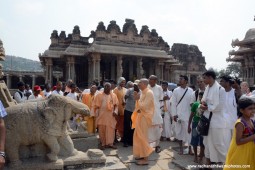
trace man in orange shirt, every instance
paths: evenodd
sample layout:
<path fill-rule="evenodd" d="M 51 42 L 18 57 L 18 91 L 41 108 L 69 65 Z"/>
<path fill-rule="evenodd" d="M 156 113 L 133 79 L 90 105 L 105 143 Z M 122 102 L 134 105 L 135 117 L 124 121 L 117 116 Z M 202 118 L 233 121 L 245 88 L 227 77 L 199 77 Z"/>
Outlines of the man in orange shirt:
<path fill-rule="evenodd" d="M 121 138 L 121 141 L 123 141 L 124 124 L 124 115 L 125 101 L 124 96 L 125 98 L 126 91 L 127 89 L 125 87 L 126 81 L 124 77 L 120 77 L 118 81 L 118 85 L 113 91 L 113 93 L 115 93 L 117 97 L 119 102 L 118 109 L 118 116 L 116 117 L 117 119 L 117 124 L 116 126 L 117 132 Z"/>
<path fill-rule="evenodd" d="M 90 93 L 86 93 L 82 95 L 82 102 L 88 106 L 90 110 L 91 112 L 92 110 L 92 103 L 94 99 L 96 91 L 97 91 L 97 87 L 96 85 L 92 85 L 90 88 Z M 85 117 L 85 119 L 87 122 L 87 129 L 88 133 L 95 133 L 95 119 L 92 115 L 91 117 Z"/>
<path fill-rule="evenodd" d="M 138 85 L 141 91 L 142 91 L 140 97 L 138 97 L 137 98 L 138 94 L 135 90 L 134 95 L 135 99 L 139 98 L 138 102 L 137 102 L 135 110 L 133 114 L 136 112 L 135 124 L 135 129 L 133 139 L 133 155 L 137 161 L 136 164 L 141 165 L 148 165 L 148 156 L 153 152 L 153 148 L 149 145 L 148 133 L 148 129 L 152 126 L 152 121 L 154 113 L 155 108 L 154 105 L 154 99 L 153 92 L 149 89 L 147 87 L 149 82 L 148 79 L 141 79 Z M 133 122 L 133 117 L 132 120 Z"/>
<path fill-rule="evenodd" d="M 93 111 L 92 111 L 96 118 L 96 124 L 98 128 L 99 132 L 99 136 L 101 144 L 100 149 L 104 151 L 105 147 L 109 147 L 115 149 L 117 147 L 113 145 L 115 133 L 116 124 L 116 120 L 115 117 L 117 116 L 118 112 L 118 101 L 117 96 L 113 93 L 111 91 L 111 84 L 109 83 L 105 83 L 104 86 L 104 90 L 103 92 L 96 95 L 92 104 L 92 107 Z"/>

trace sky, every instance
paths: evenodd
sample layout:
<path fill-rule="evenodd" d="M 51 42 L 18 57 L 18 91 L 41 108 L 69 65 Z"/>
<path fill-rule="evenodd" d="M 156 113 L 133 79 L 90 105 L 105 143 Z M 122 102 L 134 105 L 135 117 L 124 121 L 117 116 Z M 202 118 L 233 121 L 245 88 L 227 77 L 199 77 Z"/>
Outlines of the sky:
<path fill-rule="evenodd" d="M 91 30 L 95 30 L 99 22 L 103 21 L 106 27 L 107 27 L 111 20 L 115 20 L 122 30 L 126 17 L 135 20 L 136 27 L 140 32 L 142 25 L 147 25 L 150 29 L 156 29 L 158 34 L 171 46 L 175 43 L 183 43 L 191 45 L 197 45 L 206 61 L 206 68 L 212 67 L 219 70 L 226 68 L 227 64 L 226 60 L 229 51 L 234 49 L 231 45 L 232 40 L 237 38 L 242 41 L 248 29 L 255 28 L 255 23 L 254 19 L 255 11 L 255 0 L 159 0 L 155 1 L 151 0 L 0 0 L 0 38 L 3 42 L 5 50 L 7 55 L 13 55 L 39 61 L 38 54 L 47 50 L 50 44 L 50 36 L 53 30 L 62 31 L 66 31 L 66 35 L 72 32 L 74 25 L 80 26 L 81 36 L 88 37 Z"/>

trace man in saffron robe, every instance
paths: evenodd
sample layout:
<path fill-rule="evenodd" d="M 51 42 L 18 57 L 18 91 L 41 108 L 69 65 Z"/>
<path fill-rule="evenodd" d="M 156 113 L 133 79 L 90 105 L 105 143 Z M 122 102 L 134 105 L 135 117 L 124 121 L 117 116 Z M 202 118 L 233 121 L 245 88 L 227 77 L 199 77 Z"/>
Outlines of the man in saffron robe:
<path fill-rule="evenodd" d="M 136 105 L 135 112 L 137 113 L 137 117 L 135 118 L 136 122 L 135 125 L 135 129 L 133 139 L 133 155 L 137 161 L 138 166 L 139 165 L 147 165 L 148 163 L 148 156 L 152 153 L 154 149 L 149 145 L 148 133 L 148 129 L 151 128 L 154 111 L 154 99 L 153 92 L 149 89 L 147 88 L 148 84 L 149 83 L 147 79 L 141 79 L 138 85 L 141 91 L 142 91 L 139 99 Z M 135 90 L 134 95 L 135 99 L 137 99 L 138 94 Z"/>
<path fill-rule="evenodd" d="M 92 85 L 90 89 L 90 93 L 86 93 L 82 95 L 82 102 L 88 106 L 90 110 L 91 112 L 92 110 L 92 103 L 94 99 L 96 91 L 97 91 L 97 87 L 96 85 Z M 94 116 L 90 116 L 92 117 L 85 117 L 85 119 L 87 122 L 87 129 L 88 133 L 95 133 L 95 120 Z"/>
<path fill-rule="evenodd" d="M 109 83 L 105 83 L 104 86 L 104 91 L 96 95 L 92 105 L 93 111 L 95 115 L 96 119 L 96 124 L 98 128 L 99 132 L 99 136 L 101 144 L 100 149 L 103 150 L 107 147 L 111 148 L 116 149 L 116 146 L 113 145 L 115 133 L 116 124 L 116 120 L 115 117 L 117 116 L 118 112 L 118 101 L 117 96 L 113 93 L 111 91 L 111 84 Z"/>
<path fill-rule="evenodd" d="M 122 142 L 123 140 L 124 124 L 124 115 L 125 101 L 124 96 L 125 98 L 126 91 L 127 89 L 125 87 L 126 81 L 124 77 L 120 77 L 118 80 L 118 85 L 113 91 L 113 93 L 115 93 L 117 97 L 119 102 L 118 109 L 118 116 L 116 117 L 117 121 L 117 125 L 116 126 L 117 132 L 121 139 Z"/>

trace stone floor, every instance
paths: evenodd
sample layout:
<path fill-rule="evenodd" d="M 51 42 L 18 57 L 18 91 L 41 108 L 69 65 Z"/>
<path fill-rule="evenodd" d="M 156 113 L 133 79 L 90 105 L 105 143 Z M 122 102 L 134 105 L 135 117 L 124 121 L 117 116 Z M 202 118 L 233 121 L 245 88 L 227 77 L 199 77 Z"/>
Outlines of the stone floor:
<path fill-rule="evenodd" d="M 132 155 L 132 147 L 123 147 L 121 142 L 117 144 L 118 149 L 116 150 L 108 149 L 104 150 L 105 155 L 108 156 L 115 156 L 120 159 L 122 163 L 126 166 L 128 170 L 171 170 L 192 169 L 196 169 L 194 168 L 189 168 L 189 165 L 197 165 L 197 164 L 193 162 L 193 156 L 189 155 L 179 155 L 176 151 L 172 149 L 174 147 L 178 147 L 178 143 L 174 142 L 166 141 L 162 141 L 160 144 L 162 151 L 158 153 L 153 152 L 151 156 L 149 158 L 149 165 L 145 166 L 140 166 L 136 165 Z"/>

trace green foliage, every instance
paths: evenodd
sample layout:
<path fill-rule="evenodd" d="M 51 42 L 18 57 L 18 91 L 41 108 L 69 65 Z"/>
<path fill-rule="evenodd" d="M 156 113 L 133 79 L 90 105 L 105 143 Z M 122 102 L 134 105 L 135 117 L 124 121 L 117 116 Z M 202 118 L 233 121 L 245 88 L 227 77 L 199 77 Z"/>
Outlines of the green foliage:
<path fill-rule="evenodd" d="M 234 77 L 240 77 L 241 73 L 241 64 L 239 63 L 233 62 L 229 64 L 226 69 L 224 69 L 218 70 L 211 67 L 207 70 L 213 70 L 216 74 L 217 77 L 220 77 L 224 75 L 228 75 Z"/>
<path fill-rule="evenodd" d="M 43 71 L 43 69 L 40 62 L 20 57 L 6 55 L 5 57 L 5 61 L 0 61 L 0 62 L 3 66 L 3 70 L 6 71 L 11 71 L 9 70 L 18 71 Z"/>

